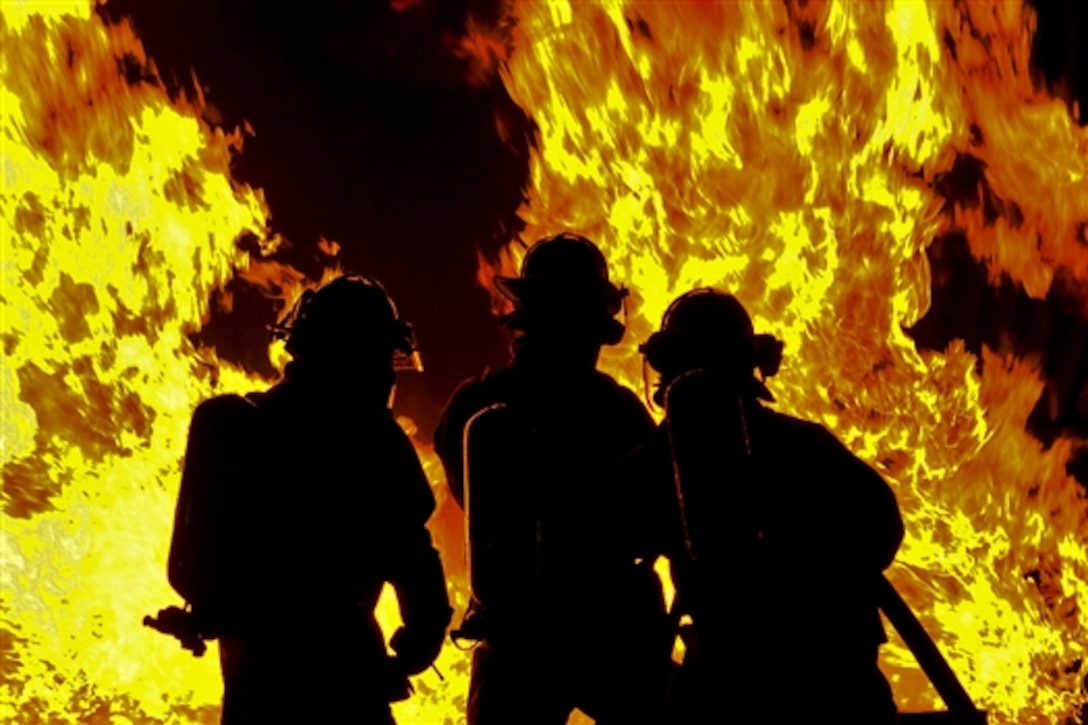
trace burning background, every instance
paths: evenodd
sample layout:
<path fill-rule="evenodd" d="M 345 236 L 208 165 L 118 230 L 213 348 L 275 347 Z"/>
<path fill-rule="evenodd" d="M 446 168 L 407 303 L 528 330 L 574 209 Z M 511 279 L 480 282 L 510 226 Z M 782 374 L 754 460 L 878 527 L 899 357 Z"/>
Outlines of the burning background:
<path fill-rule="evenodd" d="M 906 515 L 909 536 L 890 576 L 937 640 L 973 697 L 997 723 L 1072 723 L 1084 715 L 1088 610 L 1088 456 L 1088 133 L 1077 121 L 1085 69 L 1073 1 L 1037 8 L 1017 2 L 514 3 L 399 0 L 387 4 L 218 2 L 5 2 L 0 17 L 2 148 L 2 514 L 0 612 L 0 718 L 17 722 L 216 722 L 220 687 L 214 654 L 196 661 L 173 641 L 140 626 L 141 617 L 176 599 L 165 582 L 164 563 L 189 415 L 210 394 L 265 387 L 284 360 L 263 333 L 284 307 L 338 264 L 382 278 L 419 332 L 428 373 L 402 383 L 398 406 L 432 477 L 441 507 L 432 524 L 458 605 L 466 601 L 458 514 L 445 494 L 427 436 L 444 399 L 459 380 L 504 357 L 485 289 L 495 270 L 513 271 L 527 241 L 567 228 L 599 240 L 619 280 L 634 289 L 627 340 L 604 358 L 607 369 L 638 390 L 643 376 L 636 350 L 674 296 L 697 285 L 721 286 L 745 301 L 760 327 L 787 340 L 787 363 L 772 385 L 784 410 L 823 422 L 890 480 Z M 467 684 L 467 656 L 451 647 L 417 684 L 418 696 L 396 710 L 402 723 L 459 723 Z M 882 660 L 904 712 L 940 708 L 908 652 L 894 639 Z M 801 647 L 783 662 L 783 688 L 820 662 Z M 314 516 L 332 502 L 309 498 L 298 503 Z M 395 604 L 386 599 L 382 621 L 396 622 Z"/>

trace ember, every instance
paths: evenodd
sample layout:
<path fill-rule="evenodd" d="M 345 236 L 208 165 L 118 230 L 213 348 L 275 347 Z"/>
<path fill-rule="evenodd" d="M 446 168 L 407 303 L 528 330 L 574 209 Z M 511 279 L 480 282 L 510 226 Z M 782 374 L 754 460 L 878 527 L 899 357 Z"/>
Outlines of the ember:
<path fill-rule="evenodd" d="M 464 47 L 501 63 L 507 88 L 540 127 L 523 239 L 568 229 L 599 240 L 615 272 L 634 291 L 626 342 L 605 356 L 607 370 L 641 391 L 643 369 L 636 351 L 673 296 L 701 284 L 733 290 L 764 328 L 786 341 L 790 361 L 772 384 L 782 410 L 825 423 L 896 487 L 909 535 L 890 577 L 942 648 L 969 692 L 995 723 L 1051 723 L 1074 718 L 1086 701 L 1083 668 L 1088 620 L 1088 501 L 1066 469 L 1074 442 L 1060 435 L 1046 450 L 1025 428 L 1044 384 L 1037 363 L 987 349 L 979 359 L 958 342 L 939 352 L 926 351 L 906 332 L 929 311 L 931 283 L 926 250 L 940 233 L 959 232 L 995 279 L 1004 275 L 1041 300 L 1060 274 L 1085 290 L 1088 268 L 1083 236 L 1088 217 L 1088 130 L 1078 127 L 1064 103 L 1038 90 L 1029 78 L 1032 14 L 1019 3 L 566 3 L 557 1 L 516 3 L 517 24 Z M 176 598 L 165 581 L 164 564 L 189 416 L 198 402 L 218 392 L 251 390 L 263 382 L 193 344 L 189 337 L 208 318 L 210 294 L 237 276 L 254 280 L 289 302 L 313 281 L 263 258 L 277 247 L 260 192 L 232 182 L 228 165 L 242 140 L 208 128 L 198 102 L 172 101 L 156 82 L 131 27 L 102 25 L 89 2 L 5 3 L 0 20 L 3 134 L 2 448 L 2 720 L 109 723 L 117 719 L 216 723 L 221 686 L 213 649 L 199 661 L 139 622 Z M 467 656 L 449 645 L 432 673 L 417 679 L 417 696 L 395 708 L 401 723 L 460 722 L 467 688 Z M 893 638 L 883 661 L 903 711 L 942 709 L 903 643 Z M 441 503 L 434 533 L 449 563 L 459 562 L 461 539 L 434 454 L 418 446 Z M 982 166 L 986 189 L 951 190 L 942 180 L 968 156 Z M 465 605 L 464 571 L 449 571 L 456 605 Z M 379 612 L 388 633 L 399 615 L 387 596 Z M 522 249 L 512 244 L 501 258 L 512 273 Z M 793 659 L 798 672 L 820 664 L 800 650 Z"/>

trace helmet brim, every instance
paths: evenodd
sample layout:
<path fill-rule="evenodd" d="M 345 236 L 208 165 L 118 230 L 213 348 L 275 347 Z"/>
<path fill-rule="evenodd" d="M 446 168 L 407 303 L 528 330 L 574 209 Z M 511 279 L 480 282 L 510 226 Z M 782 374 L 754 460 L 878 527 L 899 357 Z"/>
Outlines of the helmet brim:
<path fill-rule="evenodd" d="M 523 304 L 528 301 L 547 300 L 553 301 L 568 300 L 580 305 L 606 304 L 618 304 L 628 294 L 626 290 L 606 281 L 600 283 L 536 278 L 515 278 L 496 275 L 493 279 L 494 285 L 502 295 L 514 303 Z"/>
<path fill-rule="evenodd" d="M 523 291 L 525 287 L 525 280 L 519 278 L 515 278 L 496 275 L 493 279 L 494 285 L 502 295 L 514 303 L 522 301 Z"/>
<path fill-rule="evenodd" d="M 770 402 L 775 402 L 774 396 L 763 382 L 757 378 L 753 377 L 750 383 L 754 397 Z"/>

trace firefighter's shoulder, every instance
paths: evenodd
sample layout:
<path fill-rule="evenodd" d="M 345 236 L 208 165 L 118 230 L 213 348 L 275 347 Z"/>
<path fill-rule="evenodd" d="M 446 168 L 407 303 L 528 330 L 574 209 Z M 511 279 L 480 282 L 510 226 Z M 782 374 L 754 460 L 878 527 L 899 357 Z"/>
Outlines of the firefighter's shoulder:
<path fill-rule="evenodd" d="M 649 436 L 649 428 L 653 426 L 653 421 L 645 404 L 638 394 L 609 375 L 601 371 L 594 371 L 597 384 L 607 400 L 627 417 L 637 419 L 641 427 L 646 429 L 645 434 Z"/>
<path fill-rule="evenodd" d="M 511 372 L 505 368 L 485 370 L 483 374 L 463 381 L 453 392 L 446 407 L 447 412 L 457 411 L 466 420 L 476 412 L 495 403 L 503 400 L 507 397 L 512 381 Z"/>
<path fill-rule="evenodd" d="M 370 438 L 372 445 L 380 449 L 383 445 L 407 449 L 412 447 L 411 437 L 391 411 L 382 411 L 369 414 L 361 417 L 361 422 L 368 438 Z"/>
<path fill-rule="evenodd" d="M 780 412 L 768 410 L 766 418 L 770 435 L 778 442 L 794 446 L 798 445 L 817 448 L 845 449 L 842 443 L 827 427 L 820 423 L 791 416 Z"/>
<path fill-rule="evenodd" d="M 773 413 L 770 429 L 773 448 L 790 452 L 779 460 L 785 465 L 798 466 L 811 470 L 819 470 L 828 475 L 845 476 L 867 486 L 874 484 L 883 489 L 886 485 L 879 473 L 850 449 L 837 435 L 824 425 L 817 422 L 805 420 L 779 413 Z"/>
<path fill-rule="evenodd" d="M 235 426 L 244 424 L 252 420 L 255 409 L 254 401 L 246 396 L 231 393 L 214 396 L 200 402 L 194 411 L 192 421 L 192 426 L 211 427 L 219 428 L 229 431 Z"/>

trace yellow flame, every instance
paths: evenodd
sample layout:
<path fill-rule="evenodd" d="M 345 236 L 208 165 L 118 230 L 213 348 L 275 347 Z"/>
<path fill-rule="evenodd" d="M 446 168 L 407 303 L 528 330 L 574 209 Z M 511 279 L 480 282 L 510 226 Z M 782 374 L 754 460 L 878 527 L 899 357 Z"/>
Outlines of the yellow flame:
<path fill-rule="evenodd" d="M 196 350 L 188 338 L 208 317 L 210 292 L 239 277 L 282 298 L 285 312 L 306 288 L 318 286 L 340 270 L 332 263 L 321 280 L 308 280 L 292 268 L 241 252 L 235 241 L 242 235 L 254 235 L 262 252 L 273 252 L 279 240 L 267 232 L 267 210 L 259 193 L 231 182 L 228 164 L 241 139 L 208 129 L 191 103 L 171 103 L 158 84 L 125 80 L 118 61 L 128 54 L 137 66 L 146 63 L 142 48 L 127 25 L 106 28 L 92 12 L 93 3 L 5 3 L 0 20 L 3 276 L 0 456 L 4 479 L 4 511 L 0 536 L 0 626 L 4 650 L 0 720 L 17 722 L 217 722 L 222 687 L 214 644 L 203 659 L 195 659 L 174 641 L 140 625 L 143 617 L 178 599 L 166 583 L 164 565 L 191 410 L 203 399 L 222 392 L 243 392 L 269 384 L 217 360 L 213 350 Z M 450 686 L 428 673 L 416 679 L 417 696 L 395 707 L 401 722 L 455 722 L 463 709 L 468 657 L 449 646 L 437 663 Z M 377 615 L 388 636 L 400 623 L 395 597 L 385 591 Z M 419 445 L 428 474 L 445 505 L 439 464 L 431 450 Z M 274 344 L 270 358 L 282 369 L 287 354 Z M 466 596 L 453 580 L 450 585 L 460 607 Z M 338 246 L 328 242 L 321 247 L 333 258 Z"/>
<path fill-rule="evenodd" d="M 969 691 L 998 723 L 1052 722 L 1074 715 L 1085 698 L 1078 680 L 1084 652 L 1088 529 L 1084 491 L 1065 473 L 1068 440 L 1045 451 L 1023 428 L 1042 387 L 1035 366 L 988 353 L 979 362 L 957 342 L 942 353 L 921 353 L 904 331 L 928 310 L 930 277 L 925 249 L 942 229 L 963 229 L 974 252 L 1039 295 L 1062 264 L 1082 281 L 1088 256 L 1076 246 L 1075 231 L 1088 217 L 1084 178 L 1088 133 L 1076 126 L 1063 105 L 1032 90 L 1027 74 L 1032 16 L 1019 3 L 809 2 L 803 10 L 790 3 L 526 2 L 516 4 L 515 49 L 504 72 L 507 88 L 540 127 L 540 153 L 534 157 L 525 239 L 570 229 L 600 241 L 616 277 L 635 291 L 627 340 L 605 356 L 605 367 L 638 391 L 642 365 L 636 351 L 673 297 L 696 286 L 715 286 L 737 294 L 753 314 L 757 327 L 786 341 L 788 360 L 772 384 L 782 410 L 825 423 L 894 485 L 907 520 L 908 537 L 891 575 L 946 653 Z M 1019 208 L 1024 221 L 985 222 L 979 205 L 958 204 L 947 214 L 933 183 L 966 152 L 984 160 L 992 192 Z M 899 640 L 886 648 L 884 660 L 902 710 L 930 710 L 939 704 Z M 819 666 L 808 653 L 797 651 L 798 667 Z M 1041 253 L 1019 242 L 1043 238 Z"/>
<path fill-rule="evenodd" d="M 1023 427 L 1041 386 L 1033 365 L 986 353 L 981 365 L 958 344 L 939 354 L 918 352 L 902 330 L 928 310 L 929 272 L 923 250 L 942 227 L 964 230 L 975 254 L 1040 297 L 1060 269 L 1082 282 L 1088 138 L 1059 103 L 1034 90 L 1027 75 L 1032 20 L 1018 3 L 815 3 L 625 3 L 575 4 L 523 3 L 506 85 L 541 127 L 542 151 L 533 161 L 528 238 L 568 227 L 601 240 L 619 278 L 637 292 L 627 342 L 606 357 L 607 367 L 638 390 L 642 370 L 633 346 L 650 333 L 671 297 L 700 283 L 727 287 L 749 305 L 760 327 L 785 338 L 791 358 L 773 384 L 783 409 L 825 422 L 894 484 L 910 531 L 893 576 L 994 722 L 1054 722 L 1079 708 L 1088 598 L 1084 496 L 1064 470 L 1070 443 L 1062 438 L 1045 452 Z M 143 51 L 127 26 L 106 28 L 91 14 L 91 3 L 4 3 L 0 22 L 3 248 L 0 390 L 4 511 L 0 536 L 0 617 L 5 651 L 0 716 L 3 720 L 216 722 L 220 687 L 214 650 L 198 661 L 138 622 L 173 598 L 162 571 L 190 411 L 204 397 L 263 385 L 191 345 L 187 337 L 207 316 L 208 294 L 234 276 L 278 281 L 288 301 L 314 282 L 239 252 L 233 240 L 249 232 L 273 247 L 260 194 L 231 184 L 227 164 L 236 140 L 208 131 L 195 108 L 170 102 L 158 87 L 122 79 L 116 59 L 126 53 L 142 62 Z M 418 697 L 395 707 L 400 722 L 461 722 L 468 667 L 466 654 L 447 646 L 437 664 L 447 679 L 417 678 Z M 946 213 L 931 184 L 959 152 L 984 160 L 987 191 L 1003 205 L 995 222 L 968 198 Z M 443 554 L 456 607 L 465 607 L 461 527 L 432 452 L 418 445 L 440 503 L 432 528 Z M 892 642 L 884 661 L 903 709 L 929 709 L 935 700 L 901 643 Z M 378 614 L 387 633 L 398 625 L 395 602 L 386 591 Z M 507 274 L 517 262 L 513 248 L 502 259 Z"/>
<path fill-rule="evenodd" d="M 9 651 L 0 717 L 6 720 L 107 721 L 112 713 L 139 712 L 158 719 L 177 718 L 187 707 L 197 719 L 209 722 L 215 713 L 198 710 L 219 697 L 213 655 L 195 666 L 181 657 L 175 644 L 139 625 L 142 618 L 173 599 L 163 569 L 180 461 L 192 406 L 214 390 L 214 356 L 199 357 L 187 338 L 207 315 L 208 293 L 249 262 L 232 241 L 244 232 L 263 237 L 266 213 L 259 195 L 231 184 L 227 170 L 233 140 L 202 127 L 193 109 L 171 105 L 162 91 L 148 84 L 128 85 L 117 68 L 120 53 L 143 55 L 128 27 L 107 28 L 92 18 L 89 3 L 6 5 L 0 18 L 3 191 L 3 433 L 2 608 Z M 221 367 L 216 376 L 223 390 L 253 386 L 240 373 Z"/>

